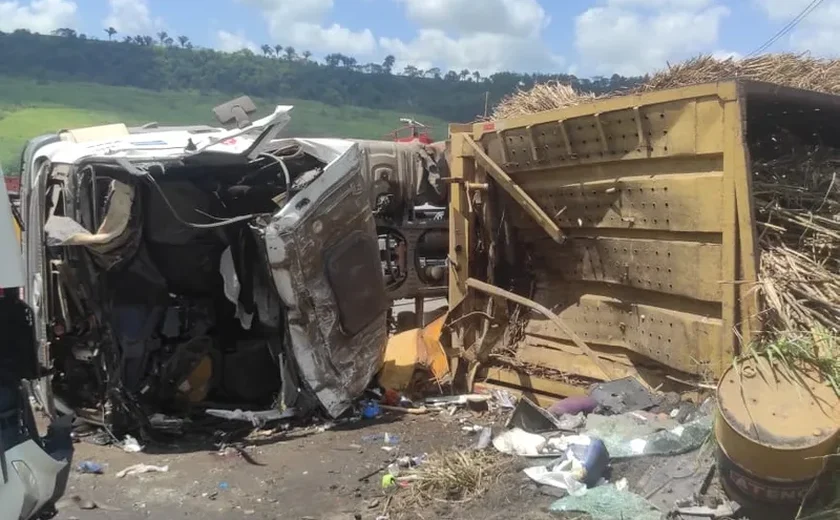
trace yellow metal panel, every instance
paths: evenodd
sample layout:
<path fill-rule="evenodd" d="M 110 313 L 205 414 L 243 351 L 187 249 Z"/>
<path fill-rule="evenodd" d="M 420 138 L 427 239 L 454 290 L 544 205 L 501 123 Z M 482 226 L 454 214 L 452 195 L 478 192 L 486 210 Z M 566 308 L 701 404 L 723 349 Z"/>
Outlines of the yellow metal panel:
<path fill-rule="evenodd" d="M 589 379 L 598 380 L 602 378 L 600 370 L 584 355 L 576 355 L 550 347 L 548 343 L 557 346 L 556 342 L 537 336 L 528 335 L 517 348 L 516 357 L 518 361 L 532 365 L 544 367 L 564 373 Z M 667 384 L 666 372 L 652 365 L 640 356 L 631 357 L 625 354 L 603 354 L 604 347 L 593 345 L 592 349 L 597 351 L 603 363 L 607 365 L 614 378 L 634 377 L 653 389 L 661 384 Z M 612 349 L 617 352 L 622 349 Z"/>
<path fill-rule="evenodd" d="M 635 288 L 684 296 L 704 301 L 719 301 L 721 297 L 721 248 L 719 244 L 640 239 L 611 238 L 603 237 L 591 238 L 569 237 L 566 246 L 553 246 L 547 241 L 534 251 L 535 262 L 567 280 L 596 281 L 624 285 Z"/>
<path fill-rule="evenodd" d="M 469 136 L 465 134 L 464 141 L 471 149 L 476 158 L 476 160 L 493 179 L 540 225 L 551 238 L 557 242 L 562 242 L 563 235 L 556 223 L 549 218 L 541 207 L 517 184 L 513 182 L 506 172 L 493 161 Z"/>
<path fill-rule="evenodd" d="M 667 175 L 652 177 L 624 177 L 614 180 L 567 184 L 556 178 L 552 184 L 549 176 L 523 178 L 519 184 L 551 215 L 557 215 L 557 222 L 564 228 L 592 228 L 646 229 L 687 232 L 721 232 L 721 222 L 723 177 L 721 172 L 708 173 Z M 534 226 L 518 212 L 513 212 L 514 223 L 520 228 Z"/>
<path fill-rule="evenodd" d="M 465 297 L 467 290 L 465 283 L 469 275 L 470 227 L 469 205 L 467 199 L 468 195 L 462 183 L 454 182 L 450 188 L 449 221 L 450 246 L 449 251 L 449 305 L 451 309 Z M 451 179 L 472 180 L 474 169 L 471 151 L 467 149 L 464 139 L 466 134 L 460 133 L 451 133 L 451 152 L 450 175 Z"/>
<path fill-rule="evenodd" d="M 498 213 L 511 219 L 519 244 L 527 248 L 537 278 L 534 299 L 553 310 L 613 368 L 613 372 L 625 374 L 649 360 L 689 374 L 719 373 L 730 364 L 735 350 L 735 329 L 739 313 L 750 319 L 758 308 L 746 297 L 755 279 L 754 232 L 739 90 L 735 81 L 614 98 L 507 120 L 473 125 L 472 138 L 481 142 L 488 155 L 568 236 L 567 244 L 555 245 L 522 209 L 504 196 Z M 598 377 L 596 368 L 558 331 L 540 319 L 531 319 L 521 345 L 520 360 L 588 378 Z M 462 223 L 456 233 L 463 234 L 468 224 L 464 199 L 453 197 L 454 218 Z M 757 322 L 750 320 L 741 332 L 757 330 Z M 509 385 L 535 384 L 520 381 L 508 374 Z M 485 267 L 476 262 L 472 277 Z M 455 238 L 452 245 L 466 243 L 466 238 Z M 483 257 L 468 248 L 465 256 Z M 464 295 L 460 289 L 450 291 L 452 295 Z"/>
<path fill-rule="evenodd" d="M 743 156 L 743 143 L 740 139 L 742 121 L 737 101 L 730 101 L 724 107 L 725 123 L 726 150 L 724 154 L 724 205 L 722 215 L 723 226 L 722 241 L 722 274 L 721 278 L 723 327 L 719 350 L 711 353 L 712 366 L 716 375 L 720 375 L 730 364 L 737 351 L 738 338 L 736 332 L 738 311 L 737 296 L 738 290 L 737 283 L 738 241 L 737 214 L 735 194 L 735 177 L 745 174 L 742 165 L 735 156 L 739 153 Z"/>
<path fill-rule="evenodd" d="M 695 314 L 630 302 L 619 301 L 599 296 L 585 296 L 577 303 L 557 311 L 558 315 L 587 341 L 595 344 L 621 347 L 686 373 L 697 373 L 698 365 L 708 361 L 708 352 L 719 349 L 721 334 L 721 321 L 715 318 L 699 316 Z M 565 338 L 564 334 L 546 320 L 532 319 L 526 327 L 526 332 L 535 336 Z"/>
<path fill-rule="evenodd" d="M 492 383 L 496 382 L 523 388 L 531 389 L 541 393 L 562 397 L 586 394 L 586 389 L 579 386 L 575 386 L 571 384 L 543 378 L 530 375 L 524 372 L 498 368 L 491 368 L 480 373 L 479 377 L 488 383 Z"/>
<path fill-rule="evenodd" d="M 736 289 L 740 306 L 735 324 L 740 329 L 741 341 L 745 344 L 751 343 L 756 332 L 760 329 L 758 294 L 755 286 L 752 282 L 758 280 L 758 256 L 756 243 L 751 170 L 748 166 L 748 150 L 744 145 L 744 107 L 740 101 L 731 101 L 725 107 L 727 143 L 731 143 L 731 149 L 726 152 L 727 159 L 726 166 L 731 174 L 734 187 L 737 218 L 737 238 L 738 252 L 736 253 L 738 268 L 736 275 L 738 282 Z M 731 352 L 723 352 L 724 360 Z"/>

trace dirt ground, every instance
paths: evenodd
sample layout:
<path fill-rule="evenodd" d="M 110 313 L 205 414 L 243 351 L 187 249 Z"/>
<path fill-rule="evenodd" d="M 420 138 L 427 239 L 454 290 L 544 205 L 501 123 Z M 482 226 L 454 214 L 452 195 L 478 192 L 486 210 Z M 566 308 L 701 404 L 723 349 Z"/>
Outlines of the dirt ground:
<path fill-rule="evenodd" d="M 83 461 L 93 461 L 105 466 L 104 474 L 98 475 L 73 473 L 65 497 L 60 503 L 58 520 L 136 520 L 148 518 L 261 519 L 374 519 L 386 512 L 388 501 L 381 487 L 381 473 L 364 478 L 402 455 L 416 456 L 443 450 L 466 448 L 475 442 L 475 437 L 462 431 L 462 423 L 446 413 L 420 416 L 385 416 L 377 420 L 338 425 L 325 431 L 313 427 L 281 433 L 271 437 L 255 439 L 253 445 L 244 448 L 245 456 L 230 447 L 222 455 L 211 445 L 147 446 L 143 453 L 125 453 L 117 446 L 103 447 L 81 442 L 76 444 L 74 466 Z M 512 469 L 482 499 L 460 504 L 433 504 L 421 511 L 387 511 L 391 518 L 523 518 L 537 520 L 550 517 L 546 511 L 554 498 L 539 493 L 520 473 Z M 128 476 L 120 480 L 115 476 L 120 470 L 137 463 L 170 467 L 168 472 Z M 383 439 L 371 440 L 366 437 L 386 433 L 399 439 L 391 452 L 383 450 Z M 470 417 L 470 424 L 489 424 L 492 418 L 466 412 Z M 84 509 L 95 504 L 97 509 Z"/>

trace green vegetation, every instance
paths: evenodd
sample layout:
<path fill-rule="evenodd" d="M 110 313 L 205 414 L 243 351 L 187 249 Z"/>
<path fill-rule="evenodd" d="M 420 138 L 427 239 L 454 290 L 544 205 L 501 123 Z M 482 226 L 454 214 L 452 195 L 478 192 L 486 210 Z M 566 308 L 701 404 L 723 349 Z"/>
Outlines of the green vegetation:
<path fill-rule="evenodd" d="M 262 45 L 262 56 L 247 50 L 230 53 L 192 47 L 188 37 L 159 33 L 155 35 L 123 35 L 107 27 L 107 40 L 100 41 L 70 29 L 59 29 L 52 35 L 35 34 L 22 30 L 0 35 L 0 164 L 16 169 L 18 151 L 27 138 L 58 129 L 119 121 L 134 124 L 156 121 L 163 124 L 213 123 L 211 107 L 245 93 L 266 110 L 280 103 L 296 105 L 288 132 L 302 136 L 329 136 L 380 138 L 399 125 L 399 117 L 411 117 L 437 128 L 436 139 L 445 138 L 445 122 L 471 122 L 515 90 L 554 80 L 573 85 L 577 89 L 599 93 L 632 87 L 639 79 L 614 75 L 609 78 L 580 79 L 570 75 L 501 73 L 486 77 L 475 71 L 422 70 L 412 65 L 396 72 L 392 55 L 380 63 L 359 64 L 355 58 L 338 53 L 325 56 L 323 64 L 311 60 L 311 53 L 280 45 Z"/>
<path fill-rule="evenodd" d="M 213 117 L 212 108 L 233 96 L 229 94 L 189 92 L 153 91 L 127 87 L 117 87 L 85 83 L 53 83 L 4 77 L 0 79 L 0 162 L 7 173 L 16 171 L 21 150 L 27 140 L 38 135 L 62 129 L 117 122 L 135 125 L 155 121 L 162 124 L 218 124 Z M 446 138 L 446 122 L 432 117 L 401 112 L 347 106 L 337 107 L 313 101 L 286 99 L 266 99 L 254 98 L 255 102 L 262 112 L 267 112 L 279 104 L 294 105 L 291 122 L 285 133 L 298 136 L 328 136 L 362 138 L 384 138 L 387 133 L 400 125 L 399 117 L 413 117 L 433 127 L 432 134 L 439 139 Z"/>
<path fill-rule="evenodd" d="M 486 77 L 468 70 L 444 72 L 437 68 L 422 70 L 410 65 L 399 71 L 393 70 L 394 58 L 389 56 L 381 63 L 359 64 L 355 58 L 341 54 L 325 56 L 323 64 L 313 61 L 309 53 L 278 45 L 263 45 L 261 57 L 248 50 L 226 53 L 191 47 L 188 38 L 173 37 L 163 32 L 153 36 L 115 34 L 108 30 L 109 41 L 93 40 L 70 29 L 58 29 L 53 36 L 33 34 L 23 30 L 8 34 L 0 33 L 0 77 L 16 76 L 45 81 L 77 81 L 160 90 L 197 90 L 203 92 L 244 93 L 256 97 L 283 97 L 316 101 L 335 106 L 353 106 L 421 113 L 456 122 L 468 122 L 483 114 L 486 99 L 491 106 L 519 88 L 528 88 L 536 83 L 555 80 L 570 84 L 581 90 L 601 93 L 632 87 L 640 79 L 617 76 L 582 79 L 570 75 L 499 73 Z"/>

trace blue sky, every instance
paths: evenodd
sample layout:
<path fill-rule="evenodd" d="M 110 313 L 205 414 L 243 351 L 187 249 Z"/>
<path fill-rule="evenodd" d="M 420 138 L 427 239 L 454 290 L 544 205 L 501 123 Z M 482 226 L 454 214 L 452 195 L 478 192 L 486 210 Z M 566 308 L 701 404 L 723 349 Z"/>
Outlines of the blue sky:
<path fill-rule="evenodd" d="M 741 56 L 751 53 L 815 0 L 0 0 L 0 31 L 23 28 L 45 33 L 60 26 L 105 38 L 103 27 L 114 26 L 119 36 L 162 32 L 190 37 L 194 44 L 231 52 L 244 47 L 258 51 L 262 43 L 295 47 L 297 51 L 310 50 L 316 58 L 335 51 L 353 55 L 361 62 L 380 61 L 388 54 L 396 56 L 398 68 L 410 64 L 425 68 L 480 70 L 484 75 L 501 70 L 567 72 L 583 75 L 642 74 L 699 53 Z M 801 23 L 774 44 L 769 51 L 809 52 L 821 56 L 835 55 L 840 47 L 840 0 L 823 0 Z"/>

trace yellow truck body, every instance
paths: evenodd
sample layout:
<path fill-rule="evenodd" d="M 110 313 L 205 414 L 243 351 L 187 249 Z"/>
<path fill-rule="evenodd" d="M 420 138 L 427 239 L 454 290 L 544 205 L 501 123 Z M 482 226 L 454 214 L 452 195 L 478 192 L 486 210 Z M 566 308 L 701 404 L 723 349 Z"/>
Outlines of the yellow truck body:
<path fill-rule="evenodd" d="M 737 80 L 610 98 L 517 118 L 450 127 L 452 188 L 450 202 L 449 300 L 452 316 L 453 353 L 480 370 L 477 375 L 490 382 L 545 395 L 561 396 L 580 392 L 578 382 L 637 375 L 655 387 L 668 376 L 687 379 L 719 376 L 732 362 L 734 356 L 760 332 L 761 322 L 756 286 L 759 263 L 747 136 L 767 132 L 777 121 L 807 130 L 836 119 L 839 98 L 762 83 Z M 528 310 L 514 349 L 516 362 L 506 368 L 488 366 L 481 321 L 487 309 L 485 296 L 468 287 L 470 277 L 501 285 L 509 281 L 491 279 L 505 247 L 527 256 L 534 275 L 529 297 L 553 311 L 573 332 L 563 331 L 550 320 Z M 516 243 L 508 247 L 497 232 L 502 218 L 510 220 Z M 598 364 L 571 339 L 582 339 L 597 356 Z M 541 371 L 562 377 L 537 377 Z"/>

